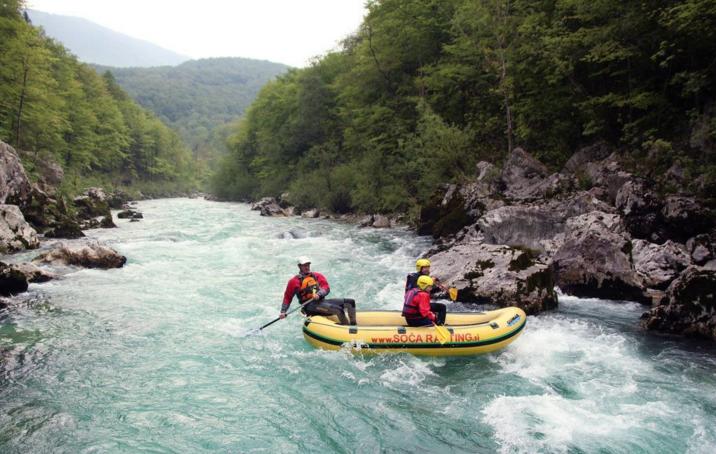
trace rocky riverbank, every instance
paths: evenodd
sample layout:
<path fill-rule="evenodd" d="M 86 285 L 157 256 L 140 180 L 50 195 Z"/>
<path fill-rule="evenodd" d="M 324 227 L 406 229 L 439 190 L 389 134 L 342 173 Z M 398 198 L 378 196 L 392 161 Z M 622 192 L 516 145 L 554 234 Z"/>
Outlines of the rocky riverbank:
<path fill-rule="evenodd" d="M 716 224 L 713 211 L 685 190 L 661 195 L 655 188 L 655 181 L 628 171 L 619 156 L 604 145 L 599 144 L 577 151 L 560 172 L 553 172 L 522 149 L 515 148 L 501 168 L 487 162 L 477 163 L 475 180 L 458 185 L 445 185 L 421 211 L 417 232 L 435 237 L 435 246 L 426 254 L 433 264 L 433 271 L 446 283 L 457 288 L 459 301 L 492 304 L 499 306 L 518 305 L 531 314 L 558 307 L 557 287 L 565 294 L 606 299 L 638 301 L 646 306 L 642 324 L 647 329 L 716 339 Z M 286 201 L 289 197 L 264 198 L 251 206 L 263 215 L 318 217 L 321 213 L 314 209 L 300 213 Z M 399 226 L 400 219 L 379 215 L 328 215 L 378 228 Z M 670 168 L 665 177 L 684 180 L 678 168 Z"/>
<path fill-rule="evenodd" d="M 107 246 L 86 239 L 82 230 L 94 228 L 115 228 L 110 209 L 125 206 L 128 199 L 127 194 L 121 193 L 107 195 L 101 188 L 90 188 L 69 202 L 56 190 L 63 177 L 62 168 L 49 161 L 43 161 L 38 167 L 39 176 L 36 182 L 30 181 L 16 151 L 7 144 L 0 142 L 0 255 L 39 248 L 43 242 L 51 242 L 51 248 L 34 258 L 31 263 L 8 264 L 0 261 L 0 296 L 6 297 L 27 291 L 29 283 L 49 281 L 59 276 L 48 267 L 73 266 L 93 268 L 114 268 L 123 266 L 127 259 Z M 5 307 L 9 300 L 3 299 L 0 304 Z M 141 214 L 131 212 L 133 217 L 141 218 Z"/>
<path fill-rule="evenodd" d="M 501 170 L 486 162 L 478 163 L 478 178 L 465 184 L 445 186 L 429 206 L 422 209 L 418 232 L 436 237 L 436 246 L 428 253 L 436 272 L 449 269 L 448 282 L 460 289 L 460 299 L 473 300 L 477 294 L 497 305 L 517 303 L 533 313 L 554 307 L 556 300 L 546 289 L 535 291 L 540 282 L 548 286 L 552 282 L 566 294 L 607 299 L 636 301 L 647 305 L 642 324 L 646 329 L 700 336 L 716 340 L 716 254 L 716 232 L 713 211 L 687 192 L 662 195 L 656 191 L 654 181 L 627 172 L 617 154 L 610 154 L 605 145 L 582 149 L 572 157 L 560 172 L 549 173 L 546 167 L 520 148 L 513 151 Z M 524 257 L 520 263 L 493 259 L 506 255 Z M 517 270 L 526 275 L 510 274 L 505 271 Z M 495 297 L 495 287 L 509 294 L 499 293 Z"/>

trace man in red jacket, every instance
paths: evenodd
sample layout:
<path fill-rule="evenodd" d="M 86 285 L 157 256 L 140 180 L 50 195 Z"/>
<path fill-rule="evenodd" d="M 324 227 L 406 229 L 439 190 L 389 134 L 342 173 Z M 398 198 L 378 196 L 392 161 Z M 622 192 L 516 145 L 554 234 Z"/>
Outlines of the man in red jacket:
<path fill-rule="evenodd" d="M 409 326 L 430 326 L 434 324 L 443 325 L 446 317 L 446 307 L 442 304 L 430 304 L 430 292 L 434 284 L 433 280 L 430 276 L 422 275 L 417 280 L 417 287 L 410 290 L 406 293 L 402 313 L 406 320 Z"/>
<path fill-rule="evenodd" d="M 305 257 L 299 257 L 298 262 L 299 274 L 291 278 L 287 283 L 281 308 L 279 318 L 284 318 L 295 295 L 301 304 L 311 301 L 303 307 L 302 311 L 308 315 L 335 315 L 339 319 L 339 323 L 345 325 L 356 325 L 356 319 L 355 300 L 339 298 L 333 299 L 324 299 L 330 291 L 329 283 L 323 274 L 310 271 L 311 260 Z"/>

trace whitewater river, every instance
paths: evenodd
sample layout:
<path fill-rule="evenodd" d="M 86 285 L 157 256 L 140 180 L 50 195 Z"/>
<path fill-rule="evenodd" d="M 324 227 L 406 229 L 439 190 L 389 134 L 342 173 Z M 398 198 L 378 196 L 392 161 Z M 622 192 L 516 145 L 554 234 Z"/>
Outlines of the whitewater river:
<path fill-rule="evenodd" d="M 298 313 L 268 328 L 263 335 L 244 338 L 240 334 L 276 318 L 287 279 L 296 272 L 295 257 L 312 256 L 314 270 L 325 273 L 332 285 L 332 296 L 354 297 L 364 309 L 400 309 L 404 275 L 412 270 L 415 258 L 429 247 L 429 241 L 403 230 L 372 230 L 329 221 L 294 218 L 263 218 L 244 205 L 182 199 L 140 202 L 145 219 L 137 224 L 117 219 L 118 229 L 89 231 L 128 257 L 127 266 L 116 270 L 78 270 L 57 281 L 31 285 L 29 301 L 0 314 L 0 453 L 89 452 L 424 452 L 713 453 L 716 445 L 716 348 L 708 344 L 647 335 L 637 328 L 642 308 L 634 304 L 561 297 L 559 310 L 529 319 L 523 335 L 502 352 L 473 358 L 419 358 L 404 354 L 367 357 L 315 350 L 304 341 Z M 282 234 L 292 228 L 305 229 L 308 238 L 283 240 Z"/>

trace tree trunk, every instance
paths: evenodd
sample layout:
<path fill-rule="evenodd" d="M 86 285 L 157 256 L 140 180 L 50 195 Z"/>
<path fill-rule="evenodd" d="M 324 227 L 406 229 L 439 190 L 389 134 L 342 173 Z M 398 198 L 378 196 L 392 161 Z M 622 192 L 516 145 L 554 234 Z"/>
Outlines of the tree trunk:
<path fill-rule="evenodd" d="M 15 140 L 15 146 L 17 149 L 21 149 L 21 120 L 24 103 L 26 92 L 27 80 L 29 69 L 29 65 L 27 64 L 27 60 L 25 60 L 23 65 L 24 67 L 22 87 L 20 97 L 19 104 L 16 121 Z"/>
<path fill-rule="evenodd" d="M 507 75 L 506 60 L 504 56 L 504 49 L 501 53 L 501 63 L 502 67 L 500 84 L 501 83 L 503 92 L 505 113 L 506 117 L 506 130 L 508 146 L 508 155 L 513 149 L 513 124 L 509 99 L 509 91 L 506 82 Z"/>

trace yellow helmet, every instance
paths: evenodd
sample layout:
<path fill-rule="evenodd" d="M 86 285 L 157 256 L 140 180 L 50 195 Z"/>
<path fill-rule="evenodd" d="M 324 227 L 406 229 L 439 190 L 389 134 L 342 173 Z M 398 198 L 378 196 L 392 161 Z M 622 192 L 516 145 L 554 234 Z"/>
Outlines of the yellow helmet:
<path fill-rule="evenodd" d="M 428 286 L 432 286 L 434 282 L 433 283 L 433 279 L 429 276 L 427 276 L 423 275 L 418 278 L 417 283 L 418 287 L 422 290 L 425 290 Z"/>
<path fill-rule="evenodd" d="M 423 258 L 416 260 L 416 272 L 420 272 L 423 267 L 427 267 L 431 266 L 431 262 L 427 259 Z"/>

